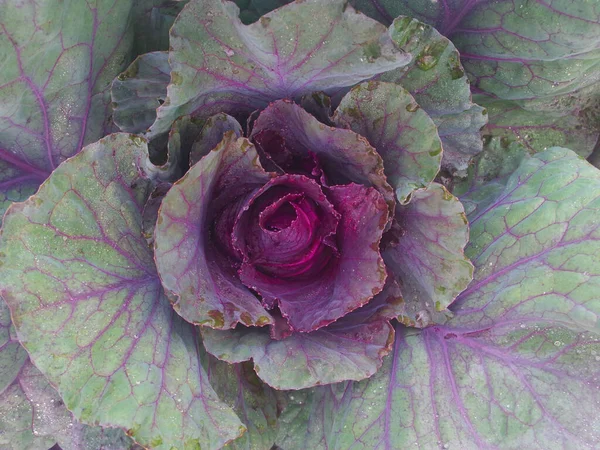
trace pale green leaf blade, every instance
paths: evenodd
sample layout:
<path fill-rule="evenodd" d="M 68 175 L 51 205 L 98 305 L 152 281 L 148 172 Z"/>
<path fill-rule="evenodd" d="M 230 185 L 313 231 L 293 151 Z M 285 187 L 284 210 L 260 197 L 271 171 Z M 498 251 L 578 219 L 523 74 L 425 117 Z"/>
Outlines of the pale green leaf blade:
<path fill-rule="evenodd" d="M 85 145 L 98 139 L 111 130 L 110 83 L 130 60 L 133 37 L 131 22 L 132 0 L 94 0 L 89 2 L 76 0 L 42 0 L 34 2 L 4 1 L 0 3 L 0 58 L 2 65 L 0 72 L 0 212 L 4 211 L 11 201 L 20 201 L 33 194 L 42 181 L 63 161 L 78 152 Z"/>
<path fill-rule="evenodd" d="M 152 52 L 140 56 L 122 73 L 112 83 L 111 92 L 113 115 L 113 120 L 120 130 L 133 133 L 141 133 L 150 127 L 156 118 L 156 109 L 164 102 L 167 92 L 167 88 L 170 78 L 170 67 L 168 61 L 168 52 Z"/>
<path fill-rule="evenodd" d="M 600 218 L 600 173 L 570 150 L 553 148 L 524 161 L 490 202 L 471 213 L 471 240 L 467 252 L 475 266 L 474 282 L 455 302 L 453 319 L 417 332 L 397 325 L 395 348 L 376 375 L 365 381 L 318 388 L 290 395 L 290 405 L 283 414 L 278 443 L 284 448 L 292 448 L 303 442 L 312 448 L 355 449 L 438 448 L 463 448 L 592 449 L 600 446 L 600 420 L 597 413 L 600 402 L 600 336 L 597 318 L 600 305 L 597 295 L 600 276 Z"/>
<path fill-rule="evenodd" d="M 208 352 L 220 359 L 232 363 L 237 363 L 252 360 L 257 374 L 263 381 L 277 390 L 298 389 L 348 380 L 360 380 L 372 376 L 381 365 L 382 357 L 389 353 L 394 331 L 387 320 L 375 320 L 364 323 L 354 323 L 351 313 L 333 324 L 309 333 L 292 333 L 289 337 L 279 340 L 274 339 L 266 328 L 250 327 L 241 327 L 230 330 L 202 329 L 204 344 Z"/>
<path fill-rule="evenodd" d="M 193 329 L 176 315 L 162 291 L 152 257 L 141 230 L 141 212 L 152 184 L 144 171 L 149 166 L 146 146 L 141 139 L 125 134 L 115 134 L 100 141 L 58 168 L 36 195 L 26 202 L 13 205 L 5 218 L 1 248 L 3 252 L 1 285 L 2 293 L 11 309 L 19 337 L 37 366 L 57 388 L 66 406 L 80 421 L 125 429 L 139 443 L 150 448 L 180 448 L 210 441 L 209 448 L 216 448 L 240 435 L 244 428 L 232 411 L 219 401 L 200 365 L 197 337 Z"/>
<path fill-rule="evenodd" d="M 482 149 L 480 130 L 487 121 L 485 110 L 471 101 L 471 94 L 469 81 L 460 61 L 459 53 L 453 43 L 429 25 L 407 17 L 402 16 L 395 19 L 390 29 L 391 38 L 400 48 L 413 55 L 412 61 L 405 67 L 382 74 L 378 79 L 399 84 L 411 93 L 419 105 L 433 119 L 444 148 L 442 167 L 451 171 L 465 169 L 473 156 L 479 153 Z"/>
<path fill-rule="evenodd" d="M 316 91 L 329 91 L 351 86 L 385 71 L 405 65 L 411 57 L 394 47 L 384 26 L 358 13 L 343 0 L 320 1 L 310 0 L 287 5 L 262 17 L 259 21 L 247 26 L 242 24 L 238 16 L 239 10 L 234 3 L 217 0 L 193 0 L 182 11 L 171 30 L 170 62 L 172 70 L 167 101 L 158 110 L 158 117 L 150 131 L 152 135 L 164 133 L 176 117 L 192 113 L 205 117 L 221 112 L 240 116 L 266 106 L 271 101 L 284 98 L 299 98 L 304 94 Z"/>
<path fill-rule="evenodd" d="M 259 379 L 256 374 L 251 363 L 231 364 L 219 360 L 206 353 L 203 357 L 206 370 L 212 385 L 222 401 L 234 409 L 239 417 L 244 417 L 244 422 L 248 430 L 243 436 L 228 444 L 225 448 L 238 450 L 256 450 L 269 449 L 274 445 L 278 427 L 279 408 L 277 392 Z"/>
<path fill-rule="evenodd" d="M 586 159 L 592 152 L 600 134 L 600 126 L 588 118 L 585 113 L 574 109 L 556 112 L 522 108 L 516 102 L 497 100 L 481 95 L 476 97 L 479 104 L 485 106 L 488 112 L 489 123 L 482 131 L 483 136 L 495 136 L 503 138 L 505 147 L 514 142 L 523 147 L 527 153 L 533 154 L 554 146 L 558 146 L 571 149 Z"/>
<path fill-rule="evenodd" d="M 436 323 L 444 322 L 447 309 L 472 280 L 473 266 L 463 252 L 469 237 L 469 229 L 466 216 L 461 202 L 441 185 L 433 182 L 427 189 L 414 192 L 411 203 L 396 209 L 396 218 L 399 231 L 396 241 L 383 251 L 383 257 L 390 276 L 395 278 L 401 287 L 405 308 L 399 320 L 406 325 L 424 327 Z"/>
<path fill-rule="evenodd" d="M 492 333 L 470 334 L 465 330 L 442 327 L 434 327 L 418 332 L 400 327 L 396 332 L 395 352 L 385 359 L 383 367 L 370 380 L 338 384 L 288 393 L 289 402 L 281 417 L 278 445 L 283 449 L 305 446 L 312 449 L 390 450 L 403 448 L 478 449 L 594 449 L 599 444 L 597 406 L 600 399 L 596 355 L 600 354 L 600 344 L 597 335 L 585 336 L 566 330 L 541 325 L 537 329 L 501 328 Z M 558 348 L 553 342 L 558 334 L 562 340 Z"/>
<path fill-rule="evenodd" d="M 349 128 L 359 135 L 365 137 L 383 159 L 385 172 L 388 181 L 395 190 L 398 201 L 402 204 L 408 203 L 413 190 L 424 188 L 433 181 L 439 170 L 442 154 L 442 147 L 435 125 L 431 119 L 419 106 L 411 95 L 403 87 L 390 83 L 368 82 L 354 87 L 342 100 L 334 115 L 334 120 L 338 126 Z"/>

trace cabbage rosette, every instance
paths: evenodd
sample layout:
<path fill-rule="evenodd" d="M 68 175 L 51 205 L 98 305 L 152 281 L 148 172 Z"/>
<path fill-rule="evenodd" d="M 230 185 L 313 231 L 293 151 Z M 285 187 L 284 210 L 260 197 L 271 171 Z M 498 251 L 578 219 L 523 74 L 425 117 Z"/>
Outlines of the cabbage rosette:
<path fill-rule="evenodd" d="M 462 204 L 436 180 L 437 174 L 461 171 L 482 147 L 479 131 L 486 121 L 485 111 L 471 101 L 468 82 L 454 45 L 427 24 L 401 16 L 388 28 L 351 8 L 344 0 L 293 2 L 245 26 L 234 3 L 220 0 L 192 0 L 183 7 L 170 29 L 169 50 L 142 54 L 111 84 L 112 119 L 122 132 L 108 135 L 61 162 L 31 198 L 28 191 L 6 211 L 0 244 L 0 293 L 10 309 L 3 312 L 8 348 L 23 348 L 6 379 L 12 393 L 23 390 L 24 365 L 33 363 L 80 425 L 119 428 L 145 448 L 220 448 L 236 438 L 260 448 L 273 446 L 280 412 L 275 388 L 295 390 L 350 380 L 362 380 L 375 374 L 392 348 L 399 325 L 424 329 L 450 319 L 449 306 L 472 279 L 473 267 L 463 252 L 470 233 Z M 22 413 L 5 414 L 22 429 L 33 428 L 29 401 L 23 396 Z"/>
<path fill-rule="evenodd" d="M 392 83 L 368 82 L 354 87 L 342 100 L 332 118 L 336 126 L 325 125 L 291 100 L 276 100 L 258 114 L 246 138 L 232 130 L 173 185 L 162 201 L 154 236 L 155 258 L 162 284 L 176 311 L 187 321 L 201 326 L 205 348 L 219 359 L 235 364 L 252 358 L 258 376 L 276 389 L 296 389 L 345 380 L 360 380 L 375 373 L 395 336 L 389 320 L 397 318 L 406 325 L 421 327 L 444 320 L 447 307 L 471 280 L 472 266 L 463 253 L 468 237 L 467 221 L 461 203 L 442 186 L 432 181 L 439 169 L 442 147 L 433 122 L 405 89 Z M 401 162 L 406 152 L 419 154 L 423 174 L 428 174 L 428 187 L 407 192 L 404 205 L 397 200 L 397 192 L 405 193 L 410 176 Z"/>

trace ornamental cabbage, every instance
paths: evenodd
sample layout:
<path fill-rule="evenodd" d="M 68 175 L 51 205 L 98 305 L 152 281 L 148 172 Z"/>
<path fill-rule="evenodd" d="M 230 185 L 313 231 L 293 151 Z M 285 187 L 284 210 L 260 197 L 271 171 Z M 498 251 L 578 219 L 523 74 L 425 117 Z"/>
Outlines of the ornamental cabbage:
<path fill-rule="evenodd" d="M 585 22 L 585 32 L 596 37 L 600 24 L 566 1 L 523 3 L 525 13 L 516 15 L 512 1 L 441 4 L 331 0 L 284 1 L 43 0 L 0 5 L 0 49 L 10 63 L 0 70 L 0 124 L 0 185 L 5 213 L 0 240 L 0 437 L 2 448 L 167 449 L 398 449 L 416 445 L 425 448 L 594 448 L 599 445 L 598 321 L 600 173 L 572 151 L 554 145 L 567 143 L 587 157 L 599 133 L 594 128 L 594 43 L 584 43 L 585 56 L 560 54 L 561 44 L 572 40 L 574 22 Z M 548 50 L 504 59 L 503 52 L 529 13 L 539 19 L 538 33 L 556 16 L 563 27 L 550 45 L 540 36 L 530 37 Z M 561 56 L 576 73 L 553 93 L 546 82 L 557 76 Z M 480 23 L 491 11 L 508 18 L 489 31 Z M 465 72 L 455 45 L 431 26 L 435 25 L 464 49 Z M 528 68 L 540 83 L 522 84 L 519 78 Z M 488 110 L 472 102 L 469 78 L 476 84 L 477 98 Z M 67 23 L 67 14 L 79 13 L 83 24 Z"/>

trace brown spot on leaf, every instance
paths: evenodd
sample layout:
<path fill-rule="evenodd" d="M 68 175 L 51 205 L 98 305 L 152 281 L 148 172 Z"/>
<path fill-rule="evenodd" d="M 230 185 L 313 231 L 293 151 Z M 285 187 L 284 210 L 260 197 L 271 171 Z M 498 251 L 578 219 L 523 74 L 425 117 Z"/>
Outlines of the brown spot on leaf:
<path fill-rule="evenodd" d="M 240 319 L 245 325 L 250 326 L 252 325 L 252 318 L 250 314 L 246 312 L 245 312 L 241 314 Z"/>
<path fill-rule="evenodd" d="M 208 314 L 212 319 L 212 320 L 214 327 L 218 328 L 222 328 L 224 325 L 224 316 L 222 312 L 217 310 L 212 310 L 208 312 Z"/>
<path fill-rule="evenodd" d="M 450 201 L 456 198 L 444 187 L 443 190 L 443 200 Z"/>
<path fill-rule="evenodd" d="M 271 323 L 271 319 L 269 317 L 265 316 L 260 316 L 256 322 L 256 326 L 257 326 L 261 327 Z"/>
<path fill-rule="evenodd" d="M 409 327 L 414 327 L 415 323 L 414 321 L 407 316 L 401 315 L 397 317 L 397 320 L 402 324 Z"/>

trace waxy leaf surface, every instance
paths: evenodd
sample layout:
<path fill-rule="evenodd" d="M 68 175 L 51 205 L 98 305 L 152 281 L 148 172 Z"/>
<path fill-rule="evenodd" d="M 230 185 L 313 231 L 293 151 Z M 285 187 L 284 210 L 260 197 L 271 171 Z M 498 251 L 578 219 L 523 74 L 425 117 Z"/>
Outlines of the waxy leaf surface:
<path fill-rule="evenodd" d="M 531 328 L 500 327 L 493 332 L 472 335 L 470 330 L 434 327 L 418 332 L 397 325 L 394 352 L 384 360 L 384 364 L 373 377 L 361 382 L 342 383 L 291 393 L 287 396 L 291 400 L 280 419 L 280 432 L 277 444 L 282 448 L 296 448 L 303 445 L 316 449 L 362 449 L 392 450 L 400 448 L 449 448 L 474 449 L 514 448 L 543 449 L 553 448 L 594 449 L 599 443 L 597 410 L 599 370 L 595 355 L 600 354 L 600 343 L 597 335 L 579 335 L 569 330 L 541 324 Z"/>
<path fill-rule="evenodd" d="M 477 309 L 483 323 L 501 316 L 507 320 L 511 317 L 521 318 L 528 314 L 551 322 L 573 327 L 578 330 L 598 330 L 598 315 L 600 311 L 600 302 L 593 292 L 600 282 L 600 262 L 598 258 L 600 247 L 600 217 L 597 212 L 600 207 L 600 172 L 567 149 L 553 148 L 524 161 L 509 179 L 504 188 L 494 200 L 470 212 L 471 238 L 467 252 L 477 269 L 473 282 L 459 298 L 454 309 L 457 322 L 461 315 L 469 312 L 471 318 Z"/>
<path fill-rule="evenodd" d="M 247 26 L 240 23 L 238 7 L 234 3 L 217 0 L 192 0 L 174 22 L 170 37 L 171 84 L 169 84 L 167 101 L 159 108 L 157 119 L 150 131 L 152 135 L 164 133 L 176 117 L 187 114 L 199 115 L 204 117 L 221 112 L 237 115 L 243 115 L 265 106 L 271 101 L 284 98 L 298 98 L 314 91 L 330 91 L 350 86 L 384 72 L 407 64 L 411 57 L 395 47 L 387 34 L 384 26 L 358 13 L 343 0 L 332 0 L 325 3 L 315 0 L 309 0 L 288 5 L 264 16 L 257 22 Z"/>
<path fill-rule="evenodd" d="M 600 128 L 591 122 L 584 111 L 578 111 L 570 107 L 563 111 L 542 111 L 522 108 L 517 102 L 492 99 L 486 96 L 478 95 L 475 99 L 488 110 L 489 124 L 481 130 L 484 137 L 495 136 L 502 138 L 504 146 L 508 147 L 512 141 L 523 148 L 528 153 L 537 153 L 553 146 L 559 146 L 571 149 L 583 157 L 588 157 L 592 152 L 600 134 Z"/>
<path fill-rule="evenodd" d="M 35 450 L 49 447 L 58 442 L 63 450 L 95 449 L 112 450 L 121 450 L 131 448 L 134 442 L 120 429 L 106 429 L 84 425 L 75 420 L 64 404 L 56 391 L 38 369 L 31 364 L 25 350 L 19 343 L 10 320 L 9 310 L 4 301 L 0 299 L 0 375 L 2 382 L 0 389 L 0 443 L 2 448 L 18 450 Z"/>
<path fill-rule="evenodd" d="M 11 450 L 25 450 L 51 447 L 56 441 L 50 436 L 33 434 L 35 429 L 33 404 L 24 392 L 22 384 L 24 382 L 23 373 L 31 364 L 25 350 L 19 343 L 13 326 L 11 322 L 9 310 L 4 301 L 0 299 L 0 431 L 0 445 L 4 448 Z"/>
<path fill-rule="evenodd" d="M 600 273 L 600 172 L 568 150 L 554 148 L 525 161 L 510 178 L 505 188 L 484 208 L 471 213 L 471 241 L 466 252 L 475 265 L 475 282 L 460 295 L 453 308 L 455 316 L 444 324 L 418 331 L 397 325 L 394 352 L 385 359 L 383 367 L 370 379 L 357 383 L 345 383 L 290 393 L 288 406 L 282 415 L 278 445 L 284 449 L 302 445 L 317 449 L 391 449 L 412 447 L 477 449 L 484 448 L 596 448 L 600 443 L 598 409 L 600 401 L 600 336 L 597 318 L 600 306 L 597 296 Z"/>
<path fill-rule="evenodd" d="M 429 25 L 408 17 L 398 17 L 393 23 L 390 29 L 391 36 L 395 44 L 403 50 L 412 54 L 413 58 L 407 66 L 383 74 L 377 77 L 381 81 L 393 82 L 399 84 L 411 93 L 421 108 L 433 119 L 444 148 L 442 167 L 452 171 L 465 169 L 471 158 L 482 150 L 482 145 L 479 130 L 487 121 L 484 109 L 471 101 L 470 84 L 460 62 L 459 54 L 453 43 Z"/>
<path fill-rule="evenodd" d="M 227 445 L 226 449 L 243 450 L 251 450 L 270 449 L 274 444 L 278 428 L 279 405 L 276 391 L 261 381 L 255 373 L 251 363 L 233 364 L 223 362 L 204 352 L 202 360 L 212 385 L 222 401 L 234 409 L 238 416 L 243 418 L 247 431 L 244 435 Z"/>
<path fill-rule="evenodd" d="M 140 56 L 122 73 L 113 81 L 111 91 L 114 123 L 118 126 L 121 131 L 136 133 L 143 132 L 153 124 L 156 117 L 156 109 L 164 102 L 167 92 L 167 88 L 170 78 L 170 67 L 168 61 L 168 52 L 152 52 Z"/>
<path fill-rule="evenodd" d="M 595 1 L 546 0 L 529 1 L 525 0 L 444 0 L 437 2 L 426 0 L 352 0 L 351 5 L 388 25 L 399 15 L 413 17 L 435 26 L 442 34 L 450 38 L 459 50 L 464 67 L 477 88 L 504 99 L 531 99 L 568 93 L 597 83 L 599 79 L 600 49 L 600 11 Z"/>
<path fill-rule="evenodd" d="M 377 20 L 387 25 L 391 24 L 390 35 L 396 46 L 414 56 L 406 66 L 377 75 L 376 79 L 400 84 L 414 96 L 418 103 L 432 118 L 436 124 L 440 136 L 444 145 L 443 167 L 452 171 L 465 169 L 472 156 L 483 150 L 479 130 L 487 122 L 483 108 L 471 102 L 471 93 L 468 78 L 461 64 L 458 52 L 453 43 L 429 25 L 429 21 L 413 10 L 400 12 L 402 3 L 394 0 L 387 1 L 349 2 Z M 236 2 L 242 10 L 241 15 L 243 23 L 258 20 L 259 16 L 290 1 L 286 0 L 265 0 L 249 1 L 240 0 Z M 436 3 L 428 1 L 432 8 L 436 7 Z M 386 8 L 390 10 L 390 15 L 385 13 Z M 425 23 L 411 17 L 421 18 Z M 396 17 L 402 14 L 408 17 Z"/>
<path fill-rule="evenodd" d="M 187 172 L 186 176 L 174 184 L 163 201 L 158 220 L 155 235 L 155 247 L 156 263 L 163 285 L 172 298 L 174 307 L 183 318 L 192 323 L 219 328 L 232 328 L 238 323 L 265 325 L 273 321 L 255 295 L 242 284 L 228 254 L 222 250 L 215 236 L 215 220 L 231 231 L 236 211 L 222 212 L 229 206 L 243 201 L 272 177 L 258 164 L 258 155 L 253 145 L 245 138 L 236 138 L 233 132 L 228 132 L 221 143 Z M 228 234 L 224 239 L 231 239 Z"/>
<path fill-rule="evenodd" d="M 408 92 L 400 86 L 390 83 L 367 82 L 353 88 L 342 100 L 334 116 L 334 120 L 338 126 L 349 128 L 361 136 L 365 137 L 383 159 L 385 173 L 388 181 L 395 190 L 396 197 L 402 205 L 410 201 L 410 195 L 414 190 L 423 188 L 433 181 L 439 170 L 442 157 L 442 146 L 435 125 L 431 119 L 419 106 Z"/>
<path fill-rule="evenodd" d="M 244 428 L 231 409 L 220 402 L 210 385 L 198 352 L 198 336 L 193 328 L 179 318 L 164 295 L 154 264 L 153 256 L 142 233 L 142 210 L 152 186 L 146 170 L 150 165 L 144 141 L 129 134 L 115 134 L 87 147 L 84 151 L 59 167 L 36 195 L 25 202 L 12 205 L 5 218 L 1 244 L 2 262 L 0 289 L 10 308 L 19 338 L 38 368 L 57 388 L 67 408 L 82 422 L 125 429 L 139 443 L 149 448 L 170 449 L 210 442 L 210 448 L 217 448 L 240 435 Z"/>
<path fill-rule="evenodd" d="M 356 324 L 351 317 L 352 313 L 333 324 L 309 333 L 294 333 L 284 339 L 276 340 L 271 337 L 267 329 L 254 327 L 241 327 L 231 330 L 203 329 L 204 344 L 208 352 L 229 363 L 236 363 L 252 360 L 257 375 L 267 384 L 278 390 L 299 389 L 347 380 L 361 380 L 374 374 L 381 365 L 382 357 L 390 351 L 393 338 L 393 330 L 387 321 L 379 320 Z"/>
<path fill-rule="evenodd" d="M 472 279 L 473 267 L 463 252 L 469 238 L 469 229 L 463 207 L 460 201 L 439 184 L 433 182 L 427 189 L 414 192 L 412 200 L 408 205 L 399 207 L 396 212 L 397 225 L 402 231 L 395 242 L 382 252 L 389 274 L 400 283 L 405 308 L 398 320 L 407 325 L 422 327 L 445 320 L 443 316 L 458 294 L 464 290 Z"/>
<path fill-rule="evenodd" d="M 98 139 L 110 130 L 110 83 L 129 60 L 134 31 L 130 25 L 132 0 L 59 1 L 55 0 L 36 1 L 4 1 L 0 3 L 0 58 L 3 62 L 0 72 L 0 212 L 4 211 L 12 201 L 20 201 L 33 194 L 42 181 L 63 161 L 78 152 L 85 145 Z"/>

